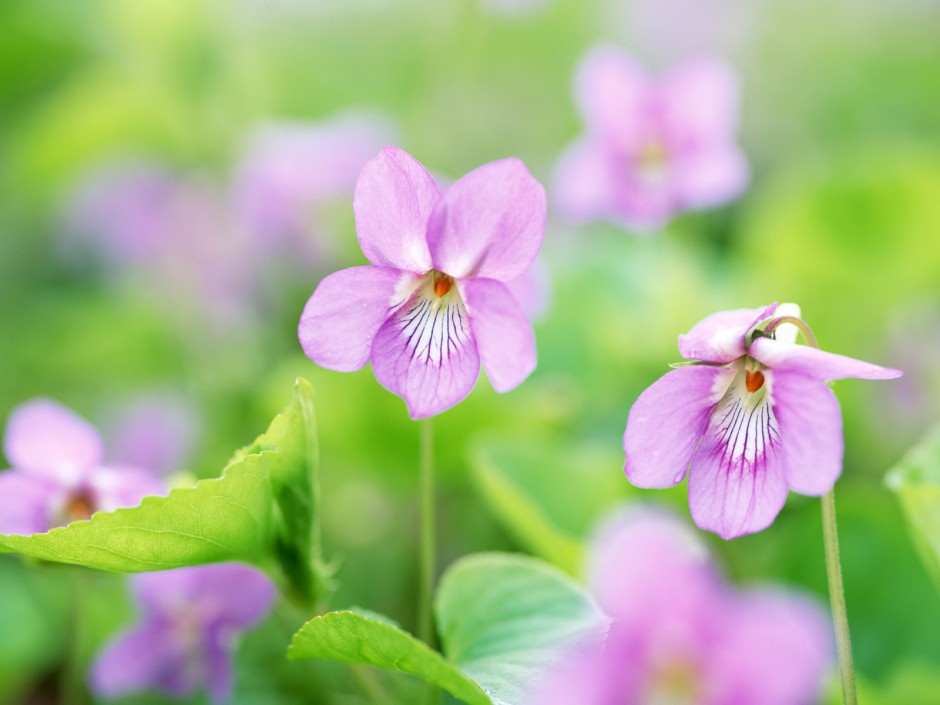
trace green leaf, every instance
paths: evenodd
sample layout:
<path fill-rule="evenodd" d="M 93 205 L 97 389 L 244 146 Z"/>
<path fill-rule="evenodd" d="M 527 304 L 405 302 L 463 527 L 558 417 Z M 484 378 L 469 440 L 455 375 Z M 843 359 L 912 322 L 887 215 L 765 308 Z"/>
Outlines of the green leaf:
<path fill-rule="evenodd" d="M 363 664 L 416 676 L 445 690 L 457 698 L 472 705 L 491 705 L 491 701 L 479 686 L 456 666 L 422 642 L 392 624 L 349 611 L 329 612 L 308 622 L 294 636 L 287 655 L 292 660 L 311 658 L 331 659 L 348 663 Z"/>
<path fill-rule="evenodd" d="M 916 544 L 924 561 L 936 582 L 940 587 L 940 427 L 937 427 L 912 449 L 886 477 L 886 484 L 898 494 L 908 520 Z"/>
<path fill-rule="evenodd" d="M 583 447 L 574 452 L 549 443 L 521 442 L 517 439 L 512 442 L 488 441 L 478 445 L 471 459 L 475 479 L 482 495 L 490 509 L 521 546 L 573 575 L 577 574 L 582 564 L 583 540 L 601 515 L 623 502 L 629 486 L 620 470 L 623 457 L 590 447 Z"/>
<path fill-rule="evenodd" d="M 218 478 L 202 480 L 192 487 L 175 489 L 164 497 L 145 497 L 140 506 L 96 513 L 91 519 L 30 536 L 0 535 L 0 552 L 15 552 L 42 560 L 76 564 L 109 571 L 128 572 L 160 570 L 207 563 L 235 560 L 252 563 L 268 571 L 291 596 L 311 605 L 326 581 L 318 535 L 314 530 L 317 507 L 317 447 L 311 385 L 305 379 L 296 380 L 293 403 L 273 420 L 267 432 L 245 449 L 240 450 Z"/>
<path fill-rule="evenodd" d="M 606 628 L 606 621 L 590 597 L 556 569 L 534 558 L 507 554 L 478 554 L 458 561 L 443 576 L 436 599 L 436 615 L 446 658 L 388 621 L 349 611 L 333 612 L 310 620 L 296 633 L 287 655 L 292 659 L 321 658 L 368 665 L 414 675 L 445 690 L 470 705 L 522 705 L 533 680 L 568 648 L 578 643 L 599 641 Z"/>

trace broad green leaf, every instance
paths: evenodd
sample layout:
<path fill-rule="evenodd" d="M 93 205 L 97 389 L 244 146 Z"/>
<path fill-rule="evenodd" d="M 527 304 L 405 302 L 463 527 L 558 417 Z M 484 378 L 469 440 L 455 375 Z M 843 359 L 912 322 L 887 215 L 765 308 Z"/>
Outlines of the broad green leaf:
<path fill-rule="evenodd" d="M 936 582 L 940 587 L 940 426 L 931 432 L 918 444 L 914 446 L 895 468 L 888 473 L 886 482 L 899 496 L 913 534 L 915 542 L 928 568 Z"/>
<path fill-rule="evenodd" d="M 583 644 L 600 642 L 606 632 L 607 621 L 591 597 L 559 571 L 537 559 L 513 554 L 486 553 L 469 556 L 454 564 L 443 577 L 436 596 L 435 611 L 444 652 L 485 690 L 495 705 L 525 705 L 525 695 L 538 677 L 568 649 Z"/>
<path fill-rule="evenodd" d="M 349 611 L 328 613 L 310 620 L 295 635 L 287 653 L 291 660 L 310 658 L 330 659 L 348 663 L 369 665 L 416 676 L 445 690 L 457 698 L 471 705 L 491 705 L 491 701 L 477 684 L 451 662 L 419 640 L 392 624 Z"/>
<path fill-rule="evenodd" d="M 236 560 L 251 563 L 268 570 L 291 595 L 308 603 L 313 602 L 325 579 L 318 537 L 313 529 L 316 510 L 317 447 L 311 385 L 304 379 L 296 380 L 293 402 L 252 445 L 240 450 L 218 478 L 202 480 L 192 487 L 174 489 L 165 497 L 145 497 L 140 506 L 96 513 L 91 519 L 30 536 L 0 535 L 0 552 L 14 552 L 42 560 L 76 564 L 109 571 L 130 572 L 159 570 L 206 563 Z"/>
<path fill-rule="evenodd" d="M 576 575 L 581 567 L 584 538 L 599 518 L 622 501 L 628 490 L 628 484 L 620 471 L 622 458 L 605 451 L 584 447 L 576 453 L 549 444 L 517 441 L 511 442 L 490 441 L 479 444 L 472 456 L 474 476 L 484 499 L 496 517 L 524 548 L 560 567 L 571 575 Z"/>
<path fill-rule="evenodd" d="M 349 611 L 329 613 L 311 620 L 296 633 L 288 653 L 290 659 L 321 658 L 363 664 L 414 675 L 445 690 L 470 705 L 523 705 L 526 692 L 535 678 L 570 646 L 602 639 L 607 622 L 590 597 L 556 569 L 534 558 L 507 554 L 478 554 L 458 561 L 443 576 L 436 599 L 436 615 L 446 658 L 388 621 Z"/>

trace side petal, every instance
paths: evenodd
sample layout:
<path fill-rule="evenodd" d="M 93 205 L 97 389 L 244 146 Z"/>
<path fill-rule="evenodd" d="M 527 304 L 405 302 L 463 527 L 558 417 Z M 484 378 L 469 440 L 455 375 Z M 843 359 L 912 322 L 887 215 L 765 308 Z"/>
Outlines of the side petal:
<path fill-rule="evenodd" d="M 520 305 L 504 283 L 489 279 L 472 279 L 457 283 L 464 300 L 480 358 L 494 389 L 498 392 L 507 392 L 522 383 L 536 367 L 536 350 L 534 333 L 531 325 Z"/>
<path fill-rule="evenodd" d="M 434 206 L 441 196 L 434 178 L 414 157 L 397 147 L 387 146 L 363 167 L 356 184 L 354 196 L 354 209 L 357 235 L 363 252 L 369 261 L 376 265 L 423 273 L 432 266 L 426 239 L 427 222 Z"/>
<path fill-rule="evenodd" d="M 522 274 L 506 283 L 508 288 L 529 319 L 535 322 L 542 321 L 551 303 L 551 281 L 548 270 L 543 261 L 537 258 L 529 269 Z"/>
<path fill-rule="evenodd" d="M 232 660 L 232 634 L 225 626 L 220 625 L 205 634 L 204 653 L 203 653 L 205 673 L 205 683 L 212 700 L 217 703 L 227 702 L 230 698 L 233 687 Z"/>
<path fill-rule="evenodd" d="M 103 456 L 103 443 L 98 431 L 89 423 L 69 409 L 49 399 L 37 398 L 21 405 L 14 409 L 8 422 L 4 440 L 4 451 L 9 461 L 17 469 L 40 474 L 64 483 L 74 483 L 99 464 Z"/>
<path fill-rule="evenodd" d="M 695 325 L 687 334 L 679 336 L 678 343 L 679 352 L 685 358 L 716 364 L 726 364 L 746 354 L 745 337 L 750 328 L 772 315 L 778 305 L 774 303 L 766 307 L 755 309 L 737 309 L 715 313 L 707 317 Z"/>
<path fill-rule="evenodd" d="M 381 326 L 373 342 L 371 355 L 373 370 L 380 385 L 405 399 L 411 418 L 416 419 L 437 414 L 458 403 L 470 393 L 479 375 L 480 359 L 468 315 L 456 292 L 451 292 L 446 303 L 429 296 L 415 295 Z"/>
<path fill-rule="evenodd" d="M 585 139 L 570 145 L 562 154 L 555 168 L 553 176 L 553 203 L 562 217 L 573 222 L 584 222 L 601 219 L 611 215 L 615 207 L 615 199 L 612 173 L 609 167 L 609 157 L 602 143 L 596 139 Z"/>
<path fill-rule="evenodd" d="M 109 642 L 99 654 L 92 667 L 90 681 L 92 691 L 98 696 L 110 697 L 153 688 L 164 688 L 169 674 L 186 669 L 186 652 L 177 645 L 175 636 L 164 622 L 150 620 L 134 626 Z"/>
<path fill-rule="evenodd" d="M 27 535 L 46 532 L 51 528 L 50 516 L 64 495 L 62 487 L 49 479 L 30 473 L 12 470 L 0 473 L 0 534 Z"/>
<path fill-rule="evenodd" d="M 697 446 L 705 431 L 710 413 L 716 401 L 716 388 L 730 371 L 712 367 L 694 366 L 671 370 L 643 392 L 630 410 L 622 444 L 626 455 L 624 470 L 630 482 L 639 487 L 650 488 L 663 488 L 675 485 L 684 478 Z"/>
<path fill-rule="evenodd" d="M 575 83 L 576 100 L 589 131 L 608 143 L 621 148 L 629 147 L 643 140 L 653 95 L 651 83 L 642 68 L 628 55 L 617 47 L 602 44 L 589 51 L 579 65 Z"/>
<path fill-rule="evenodd" d="M 737 127 L 739 108 L 739 88 L 736 75 L 729 66 L 717 60 L 703 57 L 686 62 L 664 77 L 659 89 L 659 94 L 664 110 L 664 119 L 672 142 L 678 144 L 680 149 L 697 149 L 730 141 Z"/>
<path fill-rule="evenodd" d="M 197 591 L 207 601 L 213 604 L 212 613 L 216 619 L 230 627 L 234 627 L 240 630 L 252 626 L 266 616 L 273 605 L 277 593 L 272 581 L 261 571 L 241 563 L 231 562 L 197 567 Z M 238 585 L 238 590 L 231 590 L 231 585 Z"/>
<path fill-rule="evenodd" d="M 900 377 L 903 373 L 899 370 L 883 367 L 849 357 L 817 349 L 810 346 L 765 338 L 757 338 L 752 343 L 747 353 L 769 368 L 802 373 L 819 380 L 828 381 L 845 378 L 852 378 L 874 380 L 886 380 Z"/>
<path fill-rule="evenodd" d="M 723 144 L 714 148 L 700 151 L 691 155 L 682 155 L 677 158 L 674 175 L 677 197 L 683 205 L 692 208 L 705 208 L 729 201 L 743 192 L 749 180 L 749 168 L 743 153 L 732 144 Z"/>
<path fill-rule="evenodd" d="M 762 589 L 739 595 L 725 617 L 723 638 L 712 647 L 709 685 L 715 702 L 730 703 L 760 703 L 764 705 L 807 705 L 818 702 L 834 660 L 830 625 L 823 609 L 810 599 L 776 590 Z"/>
<path fill-rule="evenodd" d="M 119 466 L 100 467 L 88 480 L 88 484 L 95 498 L 95 511 L 112 511 L 121 507 L 137 506 L 146 495 L 165 495 L 170 488 L 155 473 L 135 468 Z"/>
<path fill-rule="evenodd" d="M 378 330 L 401 300 L 399 291 L 418 279 L 406 272 L 386 267 L 362 266 L 341 270 L 328 276 L 321 281 L 304 308 L 298 328 L 299 340 L 306 355 L 320 366 L 339 371 L 352 371 L 360 369 L 368 362 L 373 339 Z"/>
<path fill-rule="evenodd" d="M 434 267 L 457 279 L 469 277 L 482 277 L 507 281 L 523 273 L 536 257 L 543 239 L 546 219 L 546 196 L 543 188 L 519 159 L 511 158 L 483 165 L 465 175 L 454 183 L 435 207 L 428 225 L 428 242 Z"/>
<path fill-rule="evenodd" d="M 708 427 L 694 456 L 689 474 L 689 503 L 693 519 L 700 528 L 714 532 L 727 539 L 762 530 L 771 524 L 786 502 L 787 486 L 782 455 L 779 423 L 767 396 L 757 402 L 746 389 L 743 371 L 736 378 L 728 392 L 715 408 L 709 419 Z"/>
<path fill-rule="evenodd" d="M 791 489 L 802 494 L 819 496 L 829 491 L 841 474 L 843 453 L 842 425 L 840 408 L 834 393 L 820 380 L 789 371 L 771 370 L 765 374 L 770 380 L 775 415 L 778 421 L 782 440 L 781 451 L 787 483 Z"/>

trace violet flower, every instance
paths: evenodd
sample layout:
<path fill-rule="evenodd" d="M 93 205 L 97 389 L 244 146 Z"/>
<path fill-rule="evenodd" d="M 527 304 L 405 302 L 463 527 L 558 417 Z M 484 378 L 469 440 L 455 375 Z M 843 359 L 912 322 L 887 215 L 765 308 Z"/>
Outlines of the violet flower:
<path fill-rule="evenodd" d="M 600 605 L 612 620 L 603 650 L 591 646 L 575 652 L 538 689 L 531 701 L 543 705 L 768 705 L 807 705 L 818 700 L 833 657 L 830 630 L 825 614 L 812 600 L 779 588 L 763 587 L 738 592 L 724 582 L 698 539 L 672 516 L 649 509 L 634 509 L 611 521 L 593 543 L 588 578 Z"/>
<path fill-rule="evenodd" d="M 576 84 L 577 101 L 586 125 L 586 135 L 567 149 L 556 168 L 555 187 L 559 208 L 564 216 L 577 221 L 610 219 L 641 230 L 658 228 L 679 211 L 713 206 L 732 199 L 743 190 L 748 180 L 748 166 L 734 139 L 738 116 L 738 86 L 733 72 L 715 59 L 701 58 L 684 63 L 654 83 L 628 55 L 613 46 L 601 46 L 590 51 L 579 68 Z"/>
<path fill-rule="evenodd" d="M 299 325 L 299 338 L 306 355 L 322 367 L 342 371 L 358 370 L 371 360 L 378 383 L 404 398 L 413 419 L 429 416 L 450 408 L 469 394 L 483 365 L 496 392 L 507 392 L 522 382 L 537 365 L 532 325 L 505 283 L 527 271 L 541 246 L 545 223 L 545 191 L 517 158 L 488 163 L 468 173 L 442 193 L 430 173 L 405 151 L 391 145 L 364 166 L 355 189 L 354 206 L 358 239 L 365 255 L 373 264 L 338 271 L 322 280 L 305 307 Z"/>
<path fill-rule="evenodd" d="M 112 459 L 121 464 L 145 468 L 159 475 L 165 476 L 181 470 L 192 451 L 199 422 L 195 410 L 183 395 L 151 392 L 134 399 L 117 410 L 117 417 L 107 430 Z"/>
<path fill-rule="evenodd" d="M 138 622 L 112 640 L 97 657 L 91 672 L 91 688 L 97 695 L 108 697 L 154 688 L 178 697 L 206 688 L 216 702 L 229 698 L 232 687 L 232 658 L 237 636 L 263 619 L 272 607 L 276 592 L 270 580 L 258 570 L 236 563 L 225 563 L 134 575 L 131 579 L 132 590 L 140 611 Z"/>
<path fill-rule="evenodd" d="M 42 532 L 77 520 L 88 519 L 96 511 L 111 511 L 117 508 L 137 505 L 144 495 L 166 493 L 166 487 L 154 474 L 135 468 L 103 464 L 103 444 L 100 435 L 89 423 L 68 409 L 51 400 L 39 398 L 23 404 L 12 411 L 4 437 L 4 452 L 14 469 L 0 473 L 0 533 L 25 535 Z"/>
<path fill-rule="evenodd" d="M 799 319 L 799 309 L 795 304 L 771 305 L 761 309 L 741 309 L 717 313 L 701 321 L 686 335 L 679 336 L 679 352 L 693 363 L 667 373 L 644 392 L 631 408 L 623 440 L 626 475 L 633 484 L 645 488 L 666 488 L 689 477 L 689 503 L 693 519 L 700 528 L 715 532 L 726 539 L 762 530 L 771 524 L 784 505 L 789 488 L 801 494 L 820 496 L 831 490 L 842 469 L 843 448 L 841 414 L 836 397 L 826 383 L 840 378 L 887 379 L 899 377 L 901 372 L 795 343 L 797 328 L 788 319 L 805 326 Z"/>

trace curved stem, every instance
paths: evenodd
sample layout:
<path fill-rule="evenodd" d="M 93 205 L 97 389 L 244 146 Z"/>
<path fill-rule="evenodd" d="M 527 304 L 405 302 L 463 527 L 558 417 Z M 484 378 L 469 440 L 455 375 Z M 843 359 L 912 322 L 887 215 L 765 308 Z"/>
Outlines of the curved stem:
<path fill-rule="evenodd" d="M 835 632 L 838 658 L 840 666 L 844 705 L 857 705 L 857 696 L 853 660 L 839 553 L 834 489 L 821 498 L 825 553 L 830 601 Z"/>
<path fill-rule="evenodd" d="M 434 636 L 432 608 L 432 599 L 435 570 L 435 496 L 433 454 L 433 440 L 431 418 L 420 421 L 421 521 L 420 559 L 419 576 L 418 637 L 431 646 Z"/>
<path fill-rule="evenodd" d="M 804 337 L 808 345 L 815 348 L 820 348 L 814 334 L 808 324 L 800 318 L 793 316 L 781 316 L 773 319 L 764 329 L 765 334 L 771 334 L 781 325 L 787 323 L 791 324 L 797 327 Z"/>

